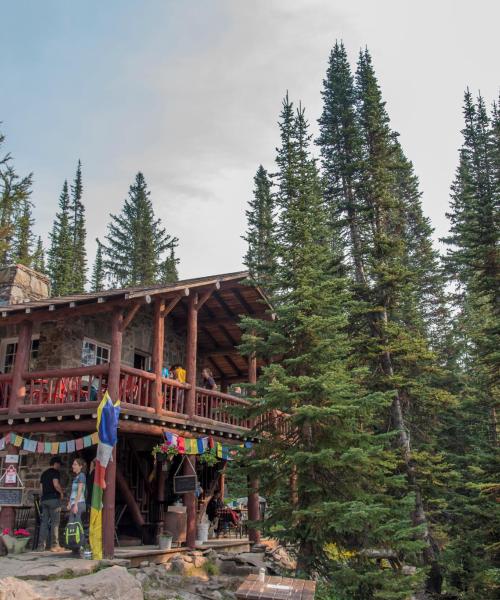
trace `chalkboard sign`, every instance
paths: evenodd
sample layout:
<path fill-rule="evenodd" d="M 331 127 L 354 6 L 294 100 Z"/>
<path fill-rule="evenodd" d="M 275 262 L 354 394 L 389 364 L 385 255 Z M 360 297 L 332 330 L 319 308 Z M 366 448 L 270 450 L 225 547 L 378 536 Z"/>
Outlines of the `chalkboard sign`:
<path fill-rule="evenodd" d="M 0 487 L 0 506 L 19 506 L 23 504 L 23 488 L 15 487 Z"/>
<path fill-rule="evenodd" d="M 174 493 L 181 494 L 195 492 L 197 488 L 197 477 L 194 475 L 190 475 L 186 476 L 175 476 L 173 481 L 174 483 Z"/>

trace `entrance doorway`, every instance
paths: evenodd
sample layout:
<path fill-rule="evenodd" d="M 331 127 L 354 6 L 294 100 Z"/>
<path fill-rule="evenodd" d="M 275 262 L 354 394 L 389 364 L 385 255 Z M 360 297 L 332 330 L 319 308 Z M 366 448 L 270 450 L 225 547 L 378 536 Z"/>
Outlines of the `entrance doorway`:
<path fill-rule="evenodd" d="M 147 353 L 143 352 L 139 350 L 135 350 L 134 355 L 134 365 L 133 363 L 134 368 L 139 369 L 145 371 L 150 371 L 151 367 L 151 355 Z"/>

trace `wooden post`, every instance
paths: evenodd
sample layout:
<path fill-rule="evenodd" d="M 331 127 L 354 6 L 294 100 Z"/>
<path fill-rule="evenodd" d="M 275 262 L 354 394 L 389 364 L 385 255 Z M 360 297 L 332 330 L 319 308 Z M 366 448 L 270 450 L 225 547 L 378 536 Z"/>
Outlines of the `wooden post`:
<path fill-rule="evenodd" d="M 12 373 L 12 384 L 9 401 L 9 415 L 16 414 L 19 406 L 23 401 L 25 394 L 25 381 L 23 377 L 23 373 L 28 370 L 31 349 L 32 321 L 25 320 L 20 325 L 17 347 Z"/>
<path fill-rule="evenodd" d="M 105 477 L 106 486 L 103 497 L 103 557 L 111 560 L 114 556 L 115 512 L 116 463 L 116 448 L 113 449 L 112 459 L 108 464 Z M 115 402 L 119 396 L 122 343 L 123 333 L 122 334 L 123 313 L 123 309 L 115 309 L 112 316 L 112 333 L 110 362 L 108 378 L 108 391 L 112 401 Z"/>
<path fill-rule="evenodd" d="M 194 493 L 188 493 L 183 495 L 183 499 L 186 510 L 186 519 L 187 523 L 186 530 L 186 545 L 190 548 L 195 548 L 196 534 L 196 516 L 197 511 L 196 506 L 196 497 Z M 186 455 L 183 466 L 183 474 L 192 476 L 196 471 L 196 455 Z"/>
<path fill-rule="evenodd" d="M 221 500 L 224 500 L 225 490 L 225 474 L 220 472 L 218 484 L 218 488 L 220 493 Z"/>
<path fill-rule="evenodd" d="M 154 307 L 154 324 L 152 362 L 153 371 L 155 375 L 154 394 L 154 400 L 153 404 L 156 413 L 160 413 L 162 406 L 162 378 L 165 328 L 163 312 L 165 308 L 165 301 L 162 299 L 156 299 Z"/>
<path fill-rule="evenodd" d="M 259 491 L 259 479 L 257 475 L 252 474 L 248 479 L 248 519 L 251 521 L 260 521 Z M 250 384 L 257 384 L 257 363 L 256 354 L 252 353 L 248 358 L 248 380 Z M 249 538 L 252 543 L 256 544 L 260 543 L 260 531 L 251 527 L 249 530 Z M 255 395 L 254 391 L 251 395 Z"/>
<path fill-rule="evenodd" d="M 191 386 L 187 391 L 186 398 L 185 411 L 189 418 L 193 417 L 195 413 L 196 392 L 197 350 L 197 323 L 198 311 L 197 307 L 198 301 L 198 294 L 194 294 L 189 297 L 187 321 L 187 342 L 186 357 L 187 383 Z"/>

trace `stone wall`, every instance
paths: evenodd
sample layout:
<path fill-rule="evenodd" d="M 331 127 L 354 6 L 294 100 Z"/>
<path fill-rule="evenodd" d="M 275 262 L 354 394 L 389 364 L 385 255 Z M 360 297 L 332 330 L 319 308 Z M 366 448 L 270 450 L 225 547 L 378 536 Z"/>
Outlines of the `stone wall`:
<path fill-rule="evenodd" d="M 0 305 L 11 304 L 18 304 L 28 300 L 38 300 L 45 299 L 50 297 L 50 283 L 49 278 L 23 265 L 10 265 L 0 269 Z"/>
<path fill-rule="evenodd" d="M 40 330 L 40 342 L 37 369 L 71 368 L 81 366 L 81 357 L 84 338 L 89 338 L 107 345 L 111 345 L 111 324 L 109 314 L 105 313 L 93 316 L 82 317 L 71 320 L 42 323 Z M 133 367 L 134 361 L 134 355 L 136 351 L 151 354 L 152 350 L 153 324 L 153 315 L 151 306 L 146 306 L 139 311 L 123 335 L 122 363 Z M 164 365 L 170 365 L 177 362 L 184 364 L 185 358 L 185 336 L 176 334 L 173 330 L 171 320 L 167 317 L 165 324 L 165 332 Z"/>

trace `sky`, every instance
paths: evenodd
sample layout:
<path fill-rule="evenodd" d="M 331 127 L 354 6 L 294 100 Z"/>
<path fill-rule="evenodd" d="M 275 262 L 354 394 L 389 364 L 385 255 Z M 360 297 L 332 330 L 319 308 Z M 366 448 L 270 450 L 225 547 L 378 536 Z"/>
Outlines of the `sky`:
<path fill-rule="evenodd" d="M 368 46 L 393 126 L 420 179 L 424 210 L 434 224 L 436 240 L 447 232 L 446 212 L 461 139 L 463 93 L 467 86 L 491 103 L 499 95 L 499 42 L 500 3 L 495 0 L 286 0 L 59 0 L 4 0 L 0 2 L 2 33 L 0 37 L 0 119 L 6 139 L 5 149 L 13 155 L 18 173 L 33 172 L 36 231 L 47 242 L 63 181 L 73 179 L 78 159 L 82 161 L 90 263 L 95 255 L 95 237 L 104 237 L 110 213 L 118 214 L 137 171 L 144 172 L 155 210 L 169 233 L 179 238 L 180 277 L 189 277 L 240 270 L 244 252 L 245 208 L 252 195 L 254 175 L 259 163 L 272 172 L 278 138 L 277 119 L 285 92 L 304 105 L 314 134 L 322 108 L 320 93 L 330 51 L 336 40 L 343 40 L 354 67 L 360 47 Z"/>

